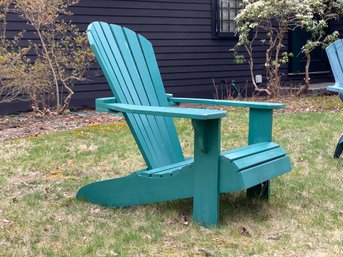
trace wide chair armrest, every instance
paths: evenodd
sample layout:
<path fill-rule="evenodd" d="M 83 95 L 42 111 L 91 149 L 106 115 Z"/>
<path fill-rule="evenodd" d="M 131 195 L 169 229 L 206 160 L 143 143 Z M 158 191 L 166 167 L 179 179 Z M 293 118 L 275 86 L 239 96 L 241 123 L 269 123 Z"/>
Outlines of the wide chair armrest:
<path fill-rule="evenodd" d="M 212 99 L 190 98 L 183 98 L 168 96 L 168 100 L 173 103 L 190 103 L 199 104 L 210 105 L 225 106 L 238 107 L 242 107 L 260 109 L 281 109 L 285 107 L 285 105 L 280 103 L 267 103 L 257 102 L 241 101 L 219 100 Z"/>
<path fill-rule="evenodd" d="M 273 109 L 281 109 L 285 107 L 285 105 L 280 103 L 267 103 L 257 102 L 239 101 L 219 100 L 211 99 L 189 98 L 183 98 L 173 97 L 168 95 L 168 100 L 172 103 L 188 103 L 212 105 L 223 106 L 240 107 L 244 107 L 249 108 L 249 123 L 248 140 L 248 144 L 252 144 L 262 142 L 272 142 L 272 129 Z"/>
<path fill-rule="evenodd" d="M 336 85 L 326 87 L 326 90 L 339 93 L 343 93 L 343 86 L 338 85 L 340 84 L 334 84 Z"/>
<path fill-rule="evenodd" d="M 334 84 L 336 85 L 326 87 L 326 90 L 334 92 L 337 92 L 338 93 L 341 100 L 343 101 L 343 85 L 339 83 Z"/>
<path fill-rule="evenodd" d="M 218 119 L 226 116 L 228 112 L 219 110 L 213 110 L 194 108 L 177 108 L 169 107 L 149 106 L 135 105 L 119 103 L 106 103 L 108 104 L 103 103 L 103 106 L 109 110 L 115 111 L 119 111 L 125 113 L 141 114 L 159 116 L 165 116 L 183 118 L 188 118 L 198 120 L 203 120 Z"/>

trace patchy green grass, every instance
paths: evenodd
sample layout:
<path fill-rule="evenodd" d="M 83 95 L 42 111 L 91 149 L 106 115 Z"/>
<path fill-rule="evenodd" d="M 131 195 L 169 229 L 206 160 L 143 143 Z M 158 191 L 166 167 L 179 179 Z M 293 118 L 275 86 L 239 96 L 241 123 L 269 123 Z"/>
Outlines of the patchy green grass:
<path fill-rule="evenodd" d="M 192 222 L 192 201 L 188 199 L 121 209 L 104 208 L 75 200 L 75 192 L 82 186 L 92 181 L 122 176 L 144 167 L 144 162 L 125 123 L 121 122 L 111 125 L 93 126 L 71 131 L 2 143 L 0 147 L 0 256 L 210 256 L 343 256 L 343 159 L 332 159 L 335 144 L 342 132 L 343 112 L 322 112 L 288 113 L 276 112 L 274 122 L 274 140 L 282 145 L 288 152 L 292 160 L 293 171 L 272 181 L 271 198 L 268 203 L 248 200 L 243 192 L 221 195 L 220 228 L 206 229 Z M 228 117 L 222 121 L 222 149 L 234 148 L 246 144 L 248 113 L 243 109 L 230 110 Z M 189 120 L 178 119 L 177 126 L 186 155 L 192 155 L 192 130 Z"/>

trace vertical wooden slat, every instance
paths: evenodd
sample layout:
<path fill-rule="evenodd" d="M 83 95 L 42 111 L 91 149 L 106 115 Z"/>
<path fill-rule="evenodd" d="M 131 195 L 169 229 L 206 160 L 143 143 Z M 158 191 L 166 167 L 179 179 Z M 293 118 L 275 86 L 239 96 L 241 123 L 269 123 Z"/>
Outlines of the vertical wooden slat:
<path fill-rule="evenodd" d="M 135 63 L 139 74 L 141 79 L 142 84 L 137 85 L 136 88 L 143 99 L 142 100 L 143 105 L 162 106 L 159 100 L 165 98 L 166 100 L 166 94 L 155 90 L 153 82 L 151 78 L 148 66 L 152 64 L 147 64 L 143 52 L 142 47 L 140 43 L 136 33 L 128 29 L 124 29 L 125 34 Z M 174 149 L 173 143 L 171 139 L 175 140 L 175 138 L 169 136 L 169 132 L 166 125 L 164 117 L 154 116 L 149 119 L 152 131 L 157 132 L 153 134 L 155 134 L 162 149 L 158 149 L 168 153 L 163 155 L 164 159 L 161 159 L 160 163 L 165 165 L 183 160 L 184 158 L 177 155 L 177 150 L 182 153 L 181 149 Z M 160 86 L 163 90 L 163 85 L 159 85 Z M 168 118 L 169 120 L 172 118 Z M 173 146 L 172 148 L 169 146 Z"/>
<path fill-rule="evenodd" d="M 125 83 L 120 72 L 118 72 L 119 68 L 118 65 L 120 65 L 114 57 L 107 41 L 107 38 L 105 38 L 99 22 L 94 22 L 90 28 L 87 34 L 91 34 L 94 40 L 95 44 L 91 47 L 96 50 L 95 53 L 100 53 L 100 55 L 96 56 L 101 65 L 104 73 L 116 98 L 120 99 L 124 103 L 128 103 L 128 99 L 130 99 L 130 95 L 126 91 L 122 91 L 119 85 Z M 143 131 L 139 125 L 141 123 L 139 115 L 133 115 L 129 114 L 131 115 L 127 115 L 128 123 L 131 129 L 140 149 L 143 149 L 143 145 L 147 146 L 142 153 L 145 160 L 148 166 L 151 167 L 153 166 L 156 158 L 151 152 L 148 141 L 148 139 Z"/>
<path fill-rule="evenodd" d="M 330 45 L 326 48 L 326 50 L 327 54 L 332 71 L 333 74 L 336 82 L 338 82 L 342 83 L 343 77 L 339 74 L 342 74 L 342 70 L 341 65 L 336 52 L 336 48 L 334 43 Z"/>
<path fill-rule="evenodd" d="M 93 42 L 90 42 L 103 71 L 117 100 L 123 103 L 156 106 L 168 106 L 168 103 L 152 46 L 150 42 L 143 37 L 128 29 L 115 25 L 111 25 L 101 22 L 94 22 L 89 28 L 88 34 Z M 175 127 L 171 118 L 157 117 L 142 115 L 135 115 L 129 114 L 125 116 L 135 139 L 149 168 L 154 168 L 182 161 L 184 160 L 181 147 L 178 139 Z"/>
<path fill-rule="evenodd" d="M 343 40 L 341 39 L 336 41 L 335 40 L 334 44 L 337 56 L 338 56 L 338 60 L 340 65 L 339 64 L 340 71 L 339 80 L 343 85 L 343 75 L 342 77 L 343 71 Z"/>
<path fill-rule="evenodd" d="M 146 105 L 150 105 L 145 92 L 140 75 L 129 47 L 129 40 L 126 38 L 122 27 L 115 25 L 111 25 L 110 29 L 113 34 L 114 42 L 110 45 L 115 45 L 119 48 L 119 52 L 115 49 L 117 54 L 116 58 L 118 59 L 122 58 L 123 66 L 120 66 L 123 75 L 125 79 L 126 83 L 125 85 L 120 85 L 123 90 L 127 90 L 132 97 L 132 102 L 128 102 L 131 104 Z M 169 163 L 165 160 L 165 156 L 162 151 L 158 144 L 162 142 L 157 126 L 154 126 L 154 117 L 145 115 L 139 115 L 142 121 L 140 125 L 144 128 L 146 134 L 149 140 L 149 145 L 146 147 L 150 147 L 153 155 L 156 156 L 156 161 L 153 167 L 158 167 Z M 107 23 L 105 26 L 108 27 Z"/>
<path fill-rule="evenodd" d="M 145 64 L 144 59 L 141 48 L 137 39 L 137 34 L 129 29 L 123 28 L 123 32 L 127 42 L 128 46 L 128 50 L 126 59 L 132 60 L 129 67 L 137 72 L 137 76 L 133 79 L 135 83 L 135 89 L 140 97 L 141 105 L 160 106 L 152 85 L 148 71 Z M 164 123 L 158 123 L 157 121 L 161 121 L 160 117 L 152 116 L 146 116 L 150 130 L 150 133 L 155 136 L 153 138 L 154 148 L 157 150 L 156 155 L 159 155 L 159 161 L 158 166 L 161 166 L 169 164 L 173 162 L 173 158 L 171 158 L 173 155 L 168 143 L 169 139 L 164 136 L 163 129 Z M 167 152 L 167 154 L 163 153 Z"/>
<path fill-rule="evenodd" d="M 151 42 L 142 36 L 138 35 L 139 39 L 144 56 L 146 62 L 149 69 L 149 73 L 152 81 L 154 85 L 155 92 L 161 106 L 169 106 L 166 96 L 166 92 L 165 92 L 162 80 L 158 66 Z M 164 116 L 164 121 L 166 125 L 168 133 L 168 137 L 170 138 L 172 143 L 171 147 L 172 147 L 174 151 L 174 155 L 177 161 L 183 160 L 184 159 L 179 141 L 175 127 L 172 119 Z"/>

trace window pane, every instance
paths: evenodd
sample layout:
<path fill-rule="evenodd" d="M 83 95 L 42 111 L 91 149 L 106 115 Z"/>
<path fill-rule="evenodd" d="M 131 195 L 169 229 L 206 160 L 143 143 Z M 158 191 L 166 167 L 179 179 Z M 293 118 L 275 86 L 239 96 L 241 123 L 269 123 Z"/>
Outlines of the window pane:
<path fill-rule="evenodd" d="M 218 0 L 218 27 L 219 31 L 217 32 L 234 32 L 235 30 L 235 26 L 234 19 L 238 13 L 239 12 L 239 8 L 240 0 Z"/>

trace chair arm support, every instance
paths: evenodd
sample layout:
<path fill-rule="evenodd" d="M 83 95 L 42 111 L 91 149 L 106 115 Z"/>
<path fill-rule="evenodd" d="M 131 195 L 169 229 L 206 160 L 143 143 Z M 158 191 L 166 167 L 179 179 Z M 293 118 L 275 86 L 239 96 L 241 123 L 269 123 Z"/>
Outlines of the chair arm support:
<path fill-rule="evenodd" d="M 107 104 L 112 103 L 117 103 L 117 101 L 115 97 L 108 97 L 104 98 L 97 98 L 95 101 L 95 105 L 97 113 L 98 112 L 110 112 L 110 111 L 106 106 Z"/>
<path fill-rule="evenodd" d="M 212 99 L 190 98 L 184 98 L 172 97 L 168 97 L 168 100 L 174 103 L 189 103 L 200 104 L 211 105 L 226 106 L 239 107 L 243 107 L 259 109 L 281 109 L 285 107 L 284 104 L 278 103 L 269 103 L 255 102 L 241 101 L 219 100 Z"/>
<path fill-rule="evenodd" d="M 183 118 L 189 118 L 197 120 L 203 120 L 218 119 L 226 116 L 227 112 L 218 110 L 199 109 L 193 108 L 176 108 L 170 107 L 148 106 L 136 105 L 117 103 L 103 103 L 103 107 L 113 111 L 119 111 L 125 113 L 143 114 L 147 115 L 162 116 L 176 117 Z"/>
<path fill-rule="evenodd" d="M 262 142 L 271 142 L 272 140 L 272 132 L 273 114 L 273 110 L 271 109 L 266 109 L 250 108 L 249 119 L 248 143 L 248 144 L 252 144 Z"/>
<path fill-rule="evenodd" d="M 262 103 L 258 102 L 238 101 L 219 100 L 211 99 L 185 98 L 180 98 L 168 96 L 168 101 L 176 103 L 188 103 L 203 104 L 224 106 L 241 107 L 245 107 L 250 108 L 249 117 L 249 124 L 248 143 L 252 144 L 260 142 L 271 142 L 272 138 L 272 129 L 273 109 L 279 109 L 284 108 L 284 104 L 276 103 Z"/>

